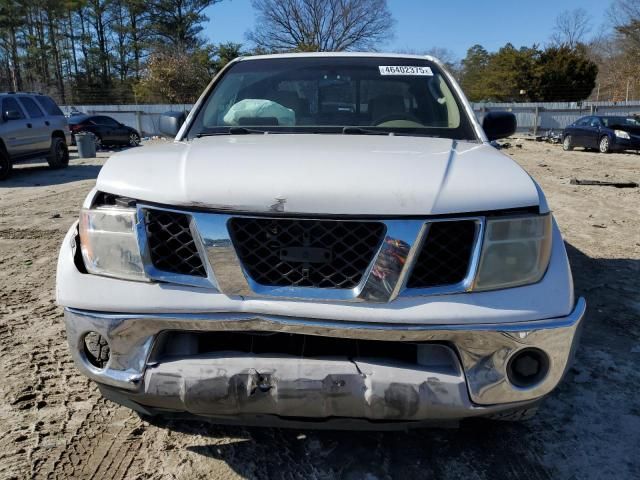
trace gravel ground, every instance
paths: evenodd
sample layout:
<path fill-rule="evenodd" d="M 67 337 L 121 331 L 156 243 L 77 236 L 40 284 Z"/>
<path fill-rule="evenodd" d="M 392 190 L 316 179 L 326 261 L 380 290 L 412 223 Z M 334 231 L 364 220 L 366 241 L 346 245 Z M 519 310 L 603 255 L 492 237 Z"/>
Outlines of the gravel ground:
<path fill-rule="evenodd" d="M 129 411 L 102 399 L 95 386 L 75 370 L 66 345 L 62 313 L 54 299 L 55 269 L 58 247 L 108 154 L 89 160 L 72 159 L 69 169 L 51 172 L 43 163 L 18 166 L 12 179 L 0 184 L 0 478 L 326 478 L 369 479 L 426 477 L 479 479 L 492 478 L 640 478 L 640 272 L 640 189 L 569 185 L 570 178 L 640 181 L 640 155 L 563 152 L 559 146 L 528 142 L 505 150 L 541 183 L 565 236 L 578 294 L 588 297 L 588 316 L 576 362 L 562 385 L 545 401 L 536 419 L 520 424 L 475 421 L 453 430 L 421 430 L 391 433 L 309 431 L 224 427 L 198 423 L 169 422 L 150 425 Z"/>

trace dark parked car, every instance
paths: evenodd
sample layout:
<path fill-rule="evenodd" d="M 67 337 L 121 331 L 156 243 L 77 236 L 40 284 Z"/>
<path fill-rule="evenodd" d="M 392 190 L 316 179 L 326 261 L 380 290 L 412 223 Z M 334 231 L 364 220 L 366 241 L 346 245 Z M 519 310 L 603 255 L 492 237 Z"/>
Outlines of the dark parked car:
<path fill-rule="evenodd" d="M 141 137 L 138 131 L 121 123 L 110 117 L 101 115 L 72 115 L 68 120 L 72 136 L 72 145 L 75 145 L 75 134 L 83 132 L 87 132 L 92 133 L 95 137 L 96 149 L 100 149 L 104 145 L 123 145 L 136 146 L 140 144 Z"/>
<path fill-rule="evenodd" d="M 626 117 L 620 116 L 585 116 L 563 129 L 563 150 L 571 150 L 575 147 L 583 147 L 587 149 L 597 149 L 602 153 L 608 153 L 612 151 L 640 150 L 640 118 L 631 116 Z"/>

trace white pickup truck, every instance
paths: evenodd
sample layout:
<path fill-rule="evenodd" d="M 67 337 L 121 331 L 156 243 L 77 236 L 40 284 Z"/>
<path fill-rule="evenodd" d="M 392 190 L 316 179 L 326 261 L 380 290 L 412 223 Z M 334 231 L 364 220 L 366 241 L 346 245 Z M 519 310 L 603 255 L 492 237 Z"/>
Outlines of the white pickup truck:
<path fill-rule="evenodd" d="M 176 141 L 118 153 L 107 162 L 62 245 L 57 272 L 57 299 L 64 308 L 69 345 L 78 369 L 98 384 L 104 396 L 144 415 L 204 416 L 220 423 L 335 426 L 351 428 L 408 427 L 481 416 L 502 419 L 526 419 L 561 380 L 572 358 L 586 302 L 575 298 L 564 242 L 540 187 L 523 169 L 488 143 L 516 131 L 513 114 L 489 113 L 480 125 L 456 82 L 435 58 L 409 55 L 333 53 L 260 56 L 236 59 L 217 75 L 185 120 L 176 114 L 164 116 L 160 127 Z"/>

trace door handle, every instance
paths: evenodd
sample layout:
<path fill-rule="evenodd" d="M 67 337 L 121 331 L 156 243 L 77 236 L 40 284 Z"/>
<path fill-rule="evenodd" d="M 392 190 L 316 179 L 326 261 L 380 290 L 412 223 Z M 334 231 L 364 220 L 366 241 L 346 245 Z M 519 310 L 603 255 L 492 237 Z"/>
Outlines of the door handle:
<path fill-rule="evenodd" d="M 48 126 L 50 125 L 50 122 L 49 121 L 45 121 L 45 125 Z"/>
<path fill-rule="evenodd" d="M 27 128 L 32 128 L 32 124 L 31 123 L 27 123 Z"/>

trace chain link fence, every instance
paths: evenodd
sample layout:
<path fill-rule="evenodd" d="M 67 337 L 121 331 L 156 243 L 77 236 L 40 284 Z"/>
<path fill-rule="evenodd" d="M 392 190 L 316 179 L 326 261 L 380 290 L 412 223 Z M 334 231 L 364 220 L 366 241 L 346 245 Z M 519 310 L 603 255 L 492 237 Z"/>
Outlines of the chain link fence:
<path fill-rule="evenodd" d="M 514 113 L 517 119 L 518 133 L 529 133 L 535 135 L 543 134 L 552 130 L 561 130 L 581 117 L 591 115 L 616 116 L 640 115 L 640 101 L 616 102 L 586 102 L 524 103 L 473 103 L 472 106 L 475 114 L 481 121 L 486 112 L 495 111 L 508 111 Z"/>

